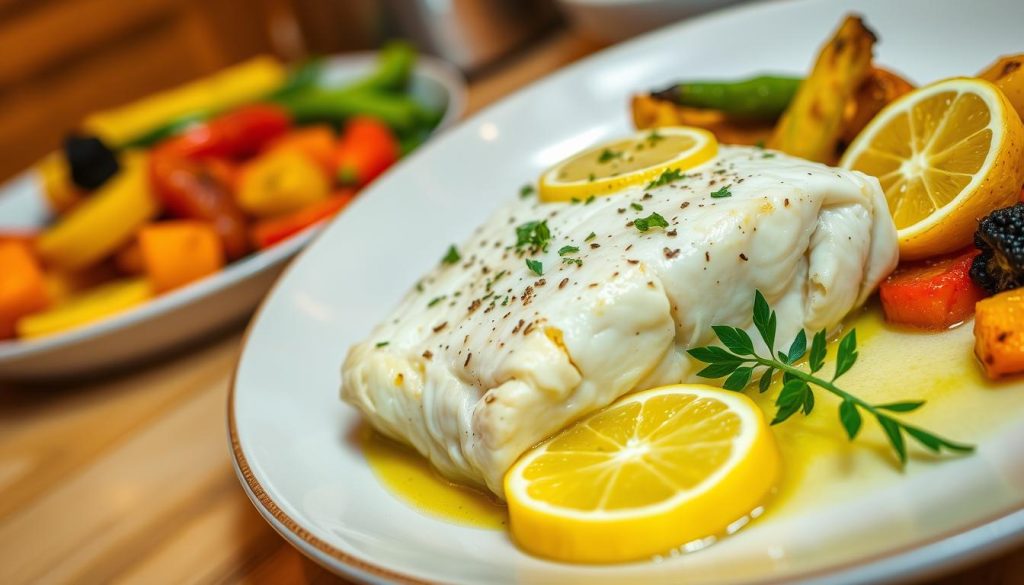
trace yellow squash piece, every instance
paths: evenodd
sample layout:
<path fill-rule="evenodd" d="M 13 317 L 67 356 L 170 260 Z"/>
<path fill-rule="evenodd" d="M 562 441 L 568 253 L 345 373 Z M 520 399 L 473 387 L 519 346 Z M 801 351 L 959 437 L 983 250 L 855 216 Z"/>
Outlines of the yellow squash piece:
<path fill-rule="evenodd" d="M 330 186 L 323 172 L 313 159 L 303 153 L 289 149 L 271 150 L 248 163 L 241 170 L 237 184 L 236 201 L 243 210 L 258 217 L 271 217 L 290 213 L 326 199 L 329 195 Z"/>
<path fill-rule="evenodd" d="M 836 146 L 843 132 L 845 112 L 870 70 L 873 48 L 876 38 L 858 16 L 848 16 L 830 41 L 821 49 L 811 74 L 804 80 L 792 102 L 784 113 L 768 143 L 769 147 L 809 160 L 830 163 L 836 158 Z"/>
<path fill-rule="evenodd" d="M 904 95 L 882 110 L 857 137 L 843 156 L 840 166 L 864 172 L 878 178 L 885 193 L 898 234 L 901 259 L 916 260 L 955 251 L 971 244 L 978 220 L 996 209 L 1013 204 L 1018 199 L 1024 176 L 1024 124 L 1002 92 L 991 83 L 977 79 L 957 78 L 935 83 Z"/>
<path fill-rule="evenodd" d="M 163 92 L 158 93 L 123 106 L 90 115 L 83 123 L 84 130 L 100 137 L 109 145 L 120 145 L 149 132 L 177 118 L 193 112 L 226 109 L 264 97 L 283 84 L 287 75 L 285 67 L 274 58 L 267 56 L 260 56 L 220 71 L 212 75 Z"/>
<path fill-rule="evenodd" d="M 48 155 L 38 162 L 36 166 L 36 172 L 42 185 L 42 189 L 45 195 L 47 203 L 52 211 L 59 214 L 67 211 L 82 200 L 83 195 L 80 189 L 72 183 L 69 166 L 63 153 L 55 152 Z"/>
<path fill-rule="evenodd" d="M 670 126 L 639 132 L 631 136 L 604 143 L 568 158 L 544 172 L 539 181 L 539 198 L 544 201 L 570 202 L 574 199 L 583 201 L 592 196 L 607 196 L 630 186 L 643 184 L 658 178 L 664 172 L 681 172 L 699 165 L 715 157 L 719 148 L 713 133 L 699 128 Z"/>
<path fill-rule="evenodd" d="M 139 227 L 159 213 L 159 206 L 151 190 L 146 156 L 131 154 L 123 158 L 121 171 L 67 214 L 53 227 L 44 232 L 38 239 L 37 250 L 40 255 L 49 265 L 65 270 L 79 270 L 87 268 L 109 256 L 132 238 Z"/>
<path fill-rule="evenodd" d="M 645 559 L 704 537 L 724 535 L 733 523 L 744 518 L 761 505 L 779 478 L 780 458 L 774 439 L 759 408 L 743 394 L 695 384 L 662 387 L 631 395 L 577 423 L 524 455 L 504 477 L 512 535 L 517 543 L 532 554 L 568 562 L 607 563 Z"/>
<path fill-rule="evenodd" d="M 1004 56 L 980 73 L 977 77 L 993 83 L 1004 93 L 1020 117 L 1024 120 L 1024 54 L 1009 56 Z"/>
<path fill-rule="evenodd" d="M 16 334 L 22 338 L 33 338 L 50 335 L 82 326 L 119 313 L 153 298 L 153 290 L 146 279 L 125 279 L 104 284 L 72 298 L 48 310 L 24 317 L 16 323 Z"/>

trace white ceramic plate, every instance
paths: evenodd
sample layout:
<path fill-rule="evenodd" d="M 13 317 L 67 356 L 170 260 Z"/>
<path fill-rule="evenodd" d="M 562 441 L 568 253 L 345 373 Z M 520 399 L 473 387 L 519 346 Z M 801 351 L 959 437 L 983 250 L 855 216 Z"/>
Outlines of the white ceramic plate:
<path fill-rule="evenodd" d="M 881 37 L 877 59 L 921 81 L 977 71 L 1002 54 L 1024 50 L 1019 24 L 1024 21 L 1024 3 L 1014 0 L 969 3 L 958 0 L 823 0 L 765 3 L 721 12 L 648 35 L 580 62 L 481 113 L 421 151 L 373 187 L 289 268 L 254 319 L 237 371 L 229 411 L 229 430 L 238 476 L 260 512 L 287 539 L 317 561 L 339 573 L 370 581 L 650 583 L 741 583 L 798 580 L 849 583 L 920 576 L 999 551 L 1024 535 L 1024 460 L 1018 452 L 1024 441 L 1024 422 L 1012 420 L 1024 403 L 1021 384 L 963 397 L 977 411 L 1003 417 L 999 425 L 980 421 L 968 407 L 942 431 L 980 446 L 973 456 L 941 462 L 916 461 L 902 474 L 888 467 L 869 481 L 858 472 L 882 460 L 861 442 L 845 454 L 824 452 L 815 460 L 846 473 L 849 481 L 801 490 L 805 501 L 781 515 L 768 514 L 738 534 L 699 552 L 663 561 L 604 567 L 560 565 L 519 552 L 505 533 L 468 528 L 432 518 L 404 504 L 379 484 L 352 438 L 359 416 L 337 399 L 340 363 L 349 345 L 363 338 L 425 270 L 435 265 L 449 243 L 461 241 L 498 206 L 550 164 L 587 145 L 628 131 L 628 95 L 684 77 L 735 77 L 763 71 L 805 72 L 818 48 L 848 10 L 861 11 Z M 895 365 L 911 385 L 913 368 L 929 368 L 926 355 Z M 963 327 L 950 335 L 965 348 L 955 354 L 969 360 L 970 330 Z M 940 412 L 951 403 L 939 401 L 929 411 Z M 834 426 L 834 409 L 820 414 Z"/>
<path fill-rule="evenodd" d="M 314 227 L 264 252 L 234 263 L 219 273 L 108 319 L 61 334 L 30 341 L 0 341 L 0 380 L 33 380 L 75 376 L 109 369 L 167 351 L 197 338 L 237 324 L 251 313 L 289 260 L 320 231 Z M 438 129 L 448 127 L 462 115 L 465 102 L 464 83 L 460 73 L 448 64 L 430 57 L 420 57 L 413 74 L 411 92 L 418 101 L 445 112 Z M 48 217 L 39 181 L 33 171 L 29 170 L 0 188 L 0 228 L 34 227 L 44 224 Z M 335 57 L 326 60 L 323 75 L 326 83 L 341 83 L 372 71 L 377 53 L 369 52 Z"/>

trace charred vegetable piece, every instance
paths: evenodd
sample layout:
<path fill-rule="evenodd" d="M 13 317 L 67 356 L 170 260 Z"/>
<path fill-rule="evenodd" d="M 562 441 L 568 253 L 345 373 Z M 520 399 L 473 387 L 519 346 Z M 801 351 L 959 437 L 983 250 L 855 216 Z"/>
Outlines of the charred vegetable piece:
<path fill-rule="evenodd" d="M 773 123 L 763 122 L 731 119 L 721 112 L 679 106 L 669 102 L 655 99 L 649 95 L 637 95 L 632 98 L 631 108 L 635 127 L 642 130 L 664 126 L 692 126 L 705 129 L 713 133 L 720 143 L 747 145 L 765 144 L 772 135 Z"/>
<path fill-rule="evenodd" d="M 970 272 L 971 278 L 980 286 L 992 295 L 1024 285 L 1024 203 L 1018 203 L 1013 206 L 997 210 L 981 220 L 975 236 L 975 245 L 981 252 L 974 260 Z"/>
<path fill-rule="evenodd" d="M 873 66 L 861 85 L 857 90 L 853 100 L 847 104 L 844 116 L 843 129 L 841 140 L 844 144 L 849 144 L 860 132 L 884 107 L 897 98 L 914 89 L 913 85 L 903 77 L 889 70 Z"/>
<path fill-rule="evenodd" d="M 926 329 L 944 329 L 966 321 L 974 311 L 975 303 L 986 295 L 971 279 L 968 273 L 973 259 L 979 252 L 973 249 L 953 256 L 902 265 L 880 285 L 879 292 L 886 319 L 892 323 Z"/>
<path fill-rule="evenodd" d="M 991 82 L 1001 89 L 1022 119 L 1024 121 L 1024 54 L 1004 56 L 976 76 Z"/>
<path fill-rule="evenodd" d="M 791 102 L 802 82 L 801 78 L 764 75 L 739 81 L 731 82 L 696 81 L 679 83 L 663 90 L 651 93 L 652 98 L 668 101 L 678 105 L 696 108 L 717 110 L 733 118 L 748 120 L 774 121 L 784 112 Z"/>
<path fill-rule="evenodd" d="M 977 303 L 974 327 L 975 341 L 975 353 L 984 368 L 986 374 L 992 378 L 1024 371 L 1024 291 L 1018 289 L 1005 292 Z"/>
<path fill-rule="evenodd" d="M 343 186 L 362 187 L 377 177 L 398 160 L 401 148 L 395 136 L 386 125 L 372 118 L 362 116 L 353 119 L 347 124 L 338 146 L 336 162 L 337 178 Z"/>
<path fill-rule="evenodd" d="M 26 243 L 13 240 L 0 241 L 0 318 L 0 340 L 13 336 L 17 320 L 29 314 L 45 309 L 50 302 L 41 265 L 35 257 Z"/>
<path fill-rule="evenodd" d="M 144 227 L 139 231 L 138 238 L 145 273 L 156 292 L 160 293 L 180 287 L 219 271 L 224 265 L 224 255 L 220 239 L 210 224 L 198 221 L 181 220 L 155 223 Z"/>
<path fill-rule="evenodd" d="M 229 185 L 221 174 L 217 172 L 217 167 L 203 162 L 157 152 L 151 157 L 149 173 L 153 187 L 160 200 L 171 214 L 179 218 L 204 221 L 210 223 L 221 239 L 227 259 L 233 260 L 243 256 L 249 251 L 245 215 L 235 202 Z"/>
<path fill-rule="evenodd" d="M 63 148 L 69 166 L 71 179 L 74 185 L 87 190 L 93 190 L 98 188 L 117 173 L 120 167 L 115 153 L 98 137 L 73 134 L 64 139 Z"/>
<path fill-rule="evenodd" d="M 800 157 L 819 162 L 831 162 L 835 159 L 837 145 L 843 130 L 843 119 L 846 108 L 863 82 L 870 68 L 875 37 L 858 16 L 848 16 L 834 35 L 821 50 L 811 73 L 801 85 L 790 106 L 782 116 L 768 145 L 772 148 Z"/>

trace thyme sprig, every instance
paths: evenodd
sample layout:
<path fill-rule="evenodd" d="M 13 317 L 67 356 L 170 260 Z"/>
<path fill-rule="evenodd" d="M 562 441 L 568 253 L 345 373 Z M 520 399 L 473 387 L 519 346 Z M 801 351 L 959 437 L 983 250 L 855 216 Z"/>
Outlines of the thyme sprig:
<path fill-rule="evenodd" d="M 924 405 L 925 401 L 909 401 L 873 404 L 836 386 L 836 381 L 853 367 L 858 358 L 856 332 L 852 330 L 845 334 L 838 344 L 835 369 L 830 379 L 817 376 L 824 366 L 828 350 L 827 334 L 824 329 L 814 335 L 808 352 L 806 333 L 802 329 L 785 352 L 775 350 L 777 317 L 760 291 L 756 291 L 753 310 L 753 323 L 769 351 L 769 358 L 758 354 L 748 333 L 740 328 L 722 325 L 713 326 L 713 331 L 724 347 L 708 346 L 690 349 L 688 353 L 697 360 L 709 364 L 696 375 L 707 378 L 726 378 L 723 388 L 734 391 L 742 391 L 750 385 L 757 369 L 762 368 L 757 385 L 761 393 L 768 390 L 776 373 L 781 372 L 783 385 L 775 402 L 777 409 L 771 425 L 780 424 L 801 410 L 807 416 L 815 407 L 815 397 L 812 385 L 837 396 L 842 400 L 838 409 L 839 419 L 850 440 L 856 438 L 862 426 L 863 413 L 873 416 L 882 429 L 902 465 L 907 461 L 906 435 L 936 454 L 942 451 L 965 453 L 973 451 L 973 446 L 953 441 L 893 417 L 889 413 L 905 413 L 914 411 Z M 807 354 L 806 370 L 796 364 Z"/>

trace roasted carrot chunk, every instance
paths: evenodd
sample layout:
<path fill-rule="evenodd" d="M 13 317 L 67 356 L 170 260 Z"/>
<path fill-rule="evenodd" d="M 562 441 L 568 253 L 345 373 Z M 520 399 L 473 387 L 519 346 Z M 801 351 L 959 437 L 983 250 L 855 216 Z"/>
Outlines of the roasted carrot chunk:
<path fill-rule="evenodd" d="M 927 329 L 944 329 L 963 322 L 974 312 L 975 303 L 986 295 L 971 279 L 969 273 L 972 260 L 979 252 L 973 249 L 955 255 L 902 265 L 880 285 L 879 292 L 887 321 L 898 324 Z"/>
<path fill-rule="evenodd" d="M 194 221 L 171 221 L 157 223 L 146 226 L 139 231 L 138 238 L 145 272 L 155 291 L 162 292 L 179 287 L 219 271 L 224 266 L 224 251 L 218 235 L 212 226 L 204 222 Z"/>
<path fill-rule="evenodd" d="M 0 340 L 14 336 L 16 321 L 25 315 L 45 309 L 49 304 L 44 274 L 39 262 L 25 242 L 14 240 L 2 240 L 0 244 Z"/>
<path fill-rule="evenodd" d="M 984 300 L 978 303 L 974 327 L 975 341 L 975 353 L 988 376 L 994 378 L 1024 371 L 1024 289 L 1013 289 Z"/>

